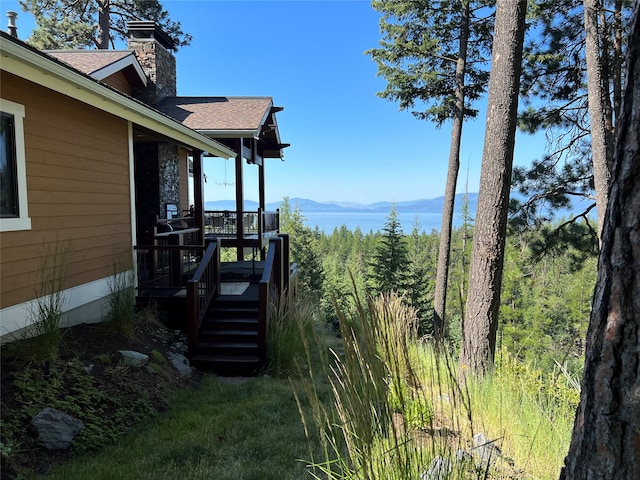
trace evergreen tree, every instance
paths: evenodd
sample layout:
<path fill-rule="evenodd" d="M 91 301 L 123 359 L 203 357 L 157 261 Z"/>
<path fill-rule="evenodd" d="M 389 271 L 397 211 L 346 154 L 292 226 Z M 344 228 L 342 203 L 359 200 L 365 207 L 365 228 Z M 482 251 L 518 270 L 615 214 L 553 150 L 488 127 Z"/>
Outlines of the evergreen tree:
<path fill-rule="evenodd" d="M 320 232 L 312 230 L 304 224 L 304 217 L 298 205 L 292 210 L 289 204 L 288 198 L 284 198 L 280 208 L 280 232 L 290 234 L 290 249 L 291 261 L 297 263 L 299 267 L 299 286 L 303 292 L 319 296 L 321 295 L 324 281 L 324 275 L 320 253 L 319 240 Z"/>
<path fill-rule="evenodd" d="M 400 294 L 406 292 L 408 264 L 409 266 L 407 247 L 400 223 L 398 219 L 398 212 L 393 204 L 390 213 L 384 226 L 380 240 L 375 249 L 370 263 L 369 286 L 374 293 L 381 293 L 396 292 Z"/>
<path fill-rule="evenodd" d="M 20 0 L 21 8 L 35 17 L 37 27 L 27 41 L 38 49 L 69 49 L 94 47 L 100 49 L 108 49 L 111 44 L 112 48 L 117 38 L 126 39 L 127 22 L 131 20 L 154 20 L 170 36 L 177 46 L 184 46 L 190 44 L 191 36 L 183 32 L 179 22 L 172 21 L 158 0 Z"/>
<path fill-rule="evenodd" d="M 420 231 L 420 224 L 416 215 L 411 234 L 408 238 L 408 252 L 407 297 L 408 303 L 416 309 L 420 329 L 422 334 L 433 334 L 434 330 L 433 321 L 433 298 L 436 252 L 433 237 L 429 237 Z"/>

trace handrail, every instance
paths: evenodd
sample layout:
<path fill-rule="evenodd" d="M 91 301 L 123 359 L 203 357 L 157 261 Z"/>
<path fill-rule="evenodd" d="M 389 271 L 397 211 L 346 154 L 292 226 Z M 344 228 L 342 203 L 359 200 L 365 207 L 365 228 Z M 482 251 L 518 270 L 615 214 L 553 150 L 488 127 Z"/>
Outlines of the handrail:
<path fill-rule="evenodd" d="M 198 337 L 200 326 L 210 304 L 215 295 L 220 291 L 221 276 L 220 261 L 220 250 L 216 241 L 212 241 L 208 246 L 204 254 L 200 264 L 193 276 L 187 283 L 187 328 L 189 348 L 190 355 L 195 354 L 198 343 Z"/>
<path fill-rule="evenodd" d="M 282 290 L 282 239 L 278 237 L 270 238 L 268 252 L 264 264 L 264 268 L 262 277 L 258 285 L 259 308 L 258 329 L 258 344 L 262 355 L 265 356 L 266 352 L 266 345 L 267 333 L 269 326 L 271 314 L 271 308 L 273 301 L 279 294 Z"/>
<path fill-rule="evenodd" d="M 205 234 L 212 235 L 219 234 L 229 236 L 237 235 L 246 236 L 253 236 L 257 235 L 260 239 L 265 233 L 276 232 L 279 230 L 279 210 L 272 211 L 268 211 L 258 208 L 257 210 L 249 211 L 242 211 L 240 220 L 238 217 L 238 212 L 229 210 L 205 210 Z"/>

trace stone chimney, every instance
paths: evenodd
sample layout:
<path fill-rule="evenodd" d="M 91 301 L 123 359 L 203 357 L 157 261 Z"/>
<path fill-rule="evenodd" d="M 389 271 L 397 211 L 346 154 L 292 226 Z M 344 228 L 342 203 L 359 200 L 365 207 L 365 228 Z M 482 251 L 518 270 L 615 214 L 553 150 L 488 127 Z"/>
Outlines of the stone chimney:
<path fill-rule="evenodd" d="M 129 21 L 127 25 L 128 29 L 128 48 L 134 52 L 138 59 L 149 80 L 146 88 L 139 88 L 133 92 L 134 96 L 149 105 L 154 106 L 167 97 L 176 96 L 176 61 L 172 52 L 176 47 L 175 42 L 159 27 L 152 21 Z"/>
<path fill-rule="evenodd" d="M 7 10 L 6 15 L 8 19 L 8 23 L 7 30 L 10 35 L 16 38 L 18 38 L 16 22 L 16 19 L 18 15 L 16 12 L 12 11 L 8 11 Z"/>

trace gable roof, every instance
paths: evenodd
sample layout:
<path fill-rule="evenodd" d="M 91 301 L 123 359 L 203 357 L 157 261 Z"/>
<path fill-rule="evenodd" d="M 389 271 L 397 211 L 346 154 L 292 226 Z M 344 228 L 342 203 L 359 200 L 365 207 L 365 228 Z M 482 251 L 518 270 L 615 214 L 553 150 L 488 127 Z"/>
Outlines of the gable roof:
<path fill-rule="evenodd" d="M 4 70 L 55 91 L 76 99 L 131 122 L 143 128 L 169 138 L 186 146 L 206 152 L 212 155 L 227 158 L 235 157 L 235 152 L 224 145 L 198 132 L 189 128 L 172 118 L 140 101 L 133 98 L 66 64 L 52 56 L 38 50 L 0 30 L 0 55 L 2 59 L 0 66 Z"/>
<path fill-rule="evenodd" d="M 136 85 L 146 86 L 147 82 L 146 76 L 137 58 L 132 51 L 96 50 L 53 50 L 44 52 L 50 55 L 78 70 L 98 80 L 102 80 L 120 71 L 133 83 Z"/>
<path fill-rule="evenodd" d="M 262 126 L 265 122 L 273 105 L 272 97 L 220 97 L 170 97 L 163 100 L 158 106 L 159 110 L 181 122 L 188 127 L 209 135 L 223 135 L 227 137 L 244 136 L 258 136 Z"/>

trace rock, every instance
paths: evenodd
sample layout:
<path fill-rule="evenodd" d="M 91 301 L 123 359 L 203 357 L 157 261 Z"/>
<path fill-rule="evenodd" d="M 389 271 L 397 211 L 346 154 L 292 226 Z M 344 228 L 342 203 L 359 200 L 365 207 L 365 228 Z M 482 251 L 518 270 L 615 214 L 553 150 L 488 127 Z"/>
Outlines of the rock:
<path fill-rule="evenodd" d="M 180 376 L 185 377 L 191 375 L 191 369 L 189 360 L 183 355 L 179 353 L 174 353 L 168 352 L 167 356 L 174 367 L 179 372 Z"/>
<path fill-rule="evenodd" d="M 452 470 L 452 466 L 450 461 L 446 459 L 441 456 L 436 456 L 427 470 L 420 475 L 420 480 L 443 480 L 449 478 Z"/>
<path fill-rule="evenodd" d="M 84 423 L 80 420 L 59 410 L 47 407 L 41 410 L 31 421 L 31 423 L 38 433 L 38 440 L 43 443 L 46 448 L 50 450 L 61 450 L 69 448 L 78 432 L 84 427 Z"/>
<path fill-rule="evenodd" d="M 141 367 L 145 365 L 149 359 L 148 355 L 133 351 L 127 350 L 119 350 L 124 360 L 125 365 L 136 367 Z"/>
<path fill-rule="evenodd" d="M 455 453 L 455 458 L 458 463 L 463 463 L 469 461 L 473 459 L 472 455 L 464 450 L 460 449 L 457 449 Z"/>
<path fill-rule="evenodd" d="M 488 465 L 492 465 L 496 460 L 502 456 L 501 450 L 495 443 L 496 440 L 489 440 L 483 432 L 476 434 L 473 438 L 474 446 L 472 450 L 473 456 L 479 461 L 482 468 L 486 467 Z"/>

